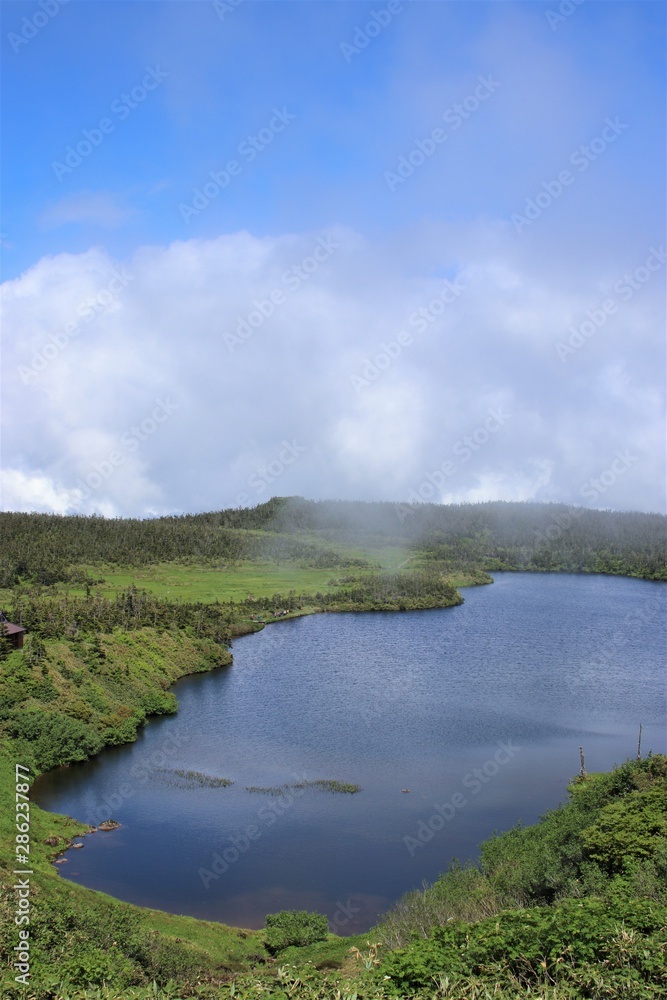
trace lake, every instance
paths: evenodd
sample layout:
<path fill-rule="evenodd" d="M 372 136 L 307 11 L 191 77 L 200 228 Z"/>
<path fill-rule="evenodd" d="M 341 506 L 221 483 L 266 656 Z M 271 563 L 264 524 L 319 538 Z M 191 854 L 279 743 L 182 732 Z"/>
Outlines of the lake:
<path fill-rule="evenodd" d="M 605 770 L 636 754 L 639 723 L 643 724 L 642 751 L 667 751 L 665 672 L 667 586 L 618 577 L 496 573 L 494 585 L 463 589 L 463 606 L 419 612 L 323 614 L 282 621 L 233 642 L 234 665 L 181 680 L 175 685 L 179 714 L 150 721 L 133 744 L 107 750 L 92 761 L 51 772 L 34 783 L 32 797 L 40 806 L 95 824 L 109 816 L 123 824 L 116 831 L 85 836 L 85 849 L 68 851 L 61 876 L 134 903 L 251 928 L 263 927 L 265 914 L 287 908 L 326 912 L 332 929 L 342 934 L 362 933 L 403 893 L 435 879 L 453 859 L 476 858 L 481 840 L 518 822 L 531 823 L 565 798 L 567 782 L 579 771 L 579 745 L 584 747 L 587 771 Z M 311 787 L 256 793 L 248 787 L 275 788 L 328 778 L 362 786 L 358 794 L 334 794 Z M 176 771 L 195 771 L 234 782 L 228 787 L 209 787 L 178 775 Z"/>

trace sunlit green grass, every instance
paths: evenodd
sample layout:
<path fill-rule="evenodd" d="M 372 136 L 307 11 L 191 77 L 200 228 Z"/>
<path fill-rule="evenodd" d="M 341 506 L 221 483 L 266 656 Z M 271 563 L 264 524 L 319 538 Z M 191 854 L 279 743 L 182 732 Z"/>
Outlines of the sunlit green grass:
<path fill-rule="evenodd" d="M 384 546 L 376 548 L 341 548 L 341 554 L 353 559 L 365 559 L 369 568 L 356 566 L 319 569 L 299 566 L 292 563 L 260 562 L 246 561 L 224 567 L 170 562 L 138 567 L 88 565 L 81 567 L 95 580 L 103 578 L 104 582 L 95 585 L 95 591 L 103 596 L 112 597 L 133 585 L 166 599 L 190 602 L 241 602 L 248 598 L 270 597 L 277 593 L 287 595 L 292 589 L 298 594 L 313 595 L 337 590 L 341 579 L 351 575 L 358 577 L 376 571 L 378 566 L 389 572 L 406 571 L 427 568 L 419 552 L 408 553 L 400 546 Z M 460 572 L 450 581 L 456 586 L 464 586 L 476 581 Z M 79 585 L 65 585 L 64 589 L 75 595 L 83 595 L 86 589 Z"/>
<path fill-rule="evenodd" d="M 352 558 L 366 559 L 369 563 L 368 571 L 360 567 L 310 568 L 287 563 L 263 562 L 244 562 L 226 567 L 193 565 L 171 562 L 139 567 L 99 566 L 89 565 L 82 567 L 94 579 L 104 578 L 104 583 L 95 585 L 95 591 L 103 596 L 112 597 L 133 585 L 163 598 L 193 602 L 242 601 L 250 596 L 254 598 L 269 597 L 277 593 L 285 595 L 292 589 L 299 594 L 312 595 L 337 589 L 337 581 L 350 574 L 359 576 L 379 565 L 393 572 L 404 564 L 402 568 L 410 568 L 414 560 L 407 562 L 405 550 L 398 547 L 384 547 L 371 550 L 346 549 L 344 554 Z M 67 586 L 67 591 L 82 596 L 86 589 L 80 586 Z"/>
<path fill-rule="evenodd" d="M 338 579 L 344 573 L 330 569 L 310 569 L 284 565 L 249 563 L 222 569 L 203 566 L 186 566 L 175 563 L 164 563 L 146 567 L 85 567 L 94 579 L 104 578 L 104 583 L 96 585 L 95 590 L 104 596 L 113 596 L 133 585 L 170 600 L 213 602 L 242 601 L 249 597 L 269 597 L 276 593 L 286 594 L 291 590 L 301 593 L 311 594 L 332 589 L 329 581 Z M 83 587 L 69 588 L 72 593 L 83 594 Z"/>

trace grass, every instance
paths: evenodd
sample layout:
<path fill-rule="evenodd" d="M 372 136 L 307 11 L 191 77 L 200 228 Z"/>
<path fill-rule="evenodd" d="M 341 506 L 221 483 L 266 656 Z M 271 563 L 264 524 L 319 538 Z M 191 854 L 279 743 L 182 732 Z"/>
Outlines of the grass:
<path fill-rule="evenodd" d="M 146 567 L 83 567 L 95 578 L 103 577 L 105 582 L 96 586 L 95 591 L 107 597 L 113 597 L 133 584 L 162 598 L 195 602 L 241 602 L 250 595 L 254 598 L 269 597 L 277 593 L 285 595 L 291 590 L 308 595 L 337 589 L 329 583 L 345 573 L 330 569 L 314 569 L 272 564 L 245 563 L 225 568 L 190 566 L 173 563 L 162 563 Z M 86 591 L 80 587 L 70 587 L 69 592 L 81 595 Z"/>
<path fill-rule="evenodd" d="M 340 553 L 350 558 L 365 559 L 370 563 L 367 569 L 361 567 L 318 569 L 283 563 L 246 561 L 226 566 L 191 565 L 175 562 L 168 562 L 139 567 L 84 565 L 79 567 L 94 579 L 103 578 L 104 582 L 94 586 L 94 592 L 106 597 L 112 597 L 134 585 L 159 597 L 188 602 L 241 602 L 249 598 L 270 598 L 275 594 L 287 595 L 289 591 L 312 596 L 319 592 L 337 592 L 343 589 L 338 581 L 347 576 L 362 577 L 376 571 L 378 565 L 387 572 L 408 571 L 433 567 L 419 553 L 407 554 L 403 547 L 383 546 L 376 549 L 346 549 Z M 457 587 L 485 583 L 479 571 L 447 573 L 447 580 Z M 80 585 L 59 585 L 55 588 L 79 596 L 85 595 L 85 588 Z M 4 604 L 10 605 L 11 591 L 0 592 L 0 607 L 5 592 Z"/>
<path fill-rule="evenodd" d="M 183 782 L 179 787 L 229 787 L 234 783 L 231 779 L 212 776 L 197 771 L 176 769 L 161 768 L 157 768 L 156 771 L 166 775 L 172 775 L 176 779 L 174 783 Z"/>
<path fill-rule="evenodd" d="M 369 938 L 369 933 L 362 935 L 343 937 L 331 935 L 325 940 L 309 945 L 298 947 L 291 947 L 282 951 L 279 956 L 279 961 L 286 965 L 295 965 L 300 968 L 310 965 L 319 970 L 331 969 L 341 969 L 350 976 L 355 976 L 359 971 L 359 965 L 353 958 L 351 953 L 353 948 L 364 949 Z"/>
<path fill-rule="evenodd" d="M 275 795 L 283 795 L 287 790 L 294 789 L 300 790 L 311 788 L 335 794 L 354 794 L 362 790 L 360 785 L 329 779 L 315 779 L 302 781 L 294 783 L 289 783 L 278 786 L 261 787 L 259 786 L 248 786 L 245 790 L 251 793 Z"/>

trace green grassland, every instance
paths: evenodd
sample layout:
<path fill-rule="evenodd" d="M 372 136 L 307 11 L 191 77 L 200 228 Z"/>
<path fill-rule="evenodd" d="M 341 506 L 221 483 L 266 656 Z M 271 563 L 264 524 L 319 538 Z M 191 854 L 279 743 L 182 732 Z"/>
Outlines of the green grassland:
<path fill-rule="evenodd" d="M 275 594 L 295 593 L 312 597 L 319 593 L 336 593 L 345 588 L 345 578 L 352 573 L 361 578 L 380 569 L 390 573 L 429 569 L 429 562 L 421 552 L 410 553 L 398 546 L 363 547 L 339 548 L 340 557 L 347 561 L 357 560 L 365 564 L 351 569 L 322 569 L 291 563 L 243 560 L 225 566 L 194 564 L 185 561 L 157 563 L 144 566 L 100 565 L 80 565 L 72 568 L 73 574 L 96 582 L 88 587 L 105 597 L 112 597 L 134 586 L 169 600 L 211 603 L 218 601 L 243 603 L 249 598 L 270 598 Z M 472 570 L 444 571 L 443 576 L 456 588 L 491 582 L 482 572 Z M 86 586 L 81 583 L 59 584 L 59 588 L 78 597 L 86 594 Z M 0 591 L 0 600 L 11 597 L 11 590 Z"/>
<path fill-rule="evenodd" d="M 224 569 L 167 563 L 144 567 L 80 567 L 93 578 L 103 578 L 105 582 L 96 586 L 95 590 L 105 596 L 114 596 L 134 585 L 158 596 L 172 600 L 197 601 L 208 603 L 234 601 L 240 603 L 249 598 L 271 597 L 274 593 L 287 593 L 291 590 L 307 595 L 331 589 L 332 571 L 266 563 L 245 563 Z M 81 586 L 69 588 L 72 593 L 83 594 L 85 590 Z"/>

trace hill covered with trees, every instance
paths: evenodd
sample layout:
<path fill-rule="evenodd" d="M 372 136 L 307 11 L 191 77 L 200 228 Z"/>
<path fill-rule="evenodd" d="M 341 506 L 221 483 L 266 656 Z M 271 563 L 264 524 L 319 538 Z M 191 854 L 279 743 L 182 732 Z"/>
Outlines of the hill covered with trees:
<path fill-rule="evenodd" d="M 231 564 L 243 560 L 270 560 L 331 569 L 363 567 L 369 562 L 340 548 L 371 549 L 384 544 L 403 548 L 408 556 L 420 556 L 432 563 L 456 569 L 596 572 L 638 576 L 648 579 L 667 579 L 667 519 L 663 515 L 594 510 L 557 504 L 495 502 L 476 504 L 452 505 L 311 501 L 293 497 L 275 498 L 257 507 L 141 520 L 14 513 L 0 513 L 3 542 L 0 558 L 0 587 L 10 587 L 25 579 L 44 584 L 70 579 L 73 567 L 83 564 L 116 564 L 134 566 L 178 560 Z"/>

